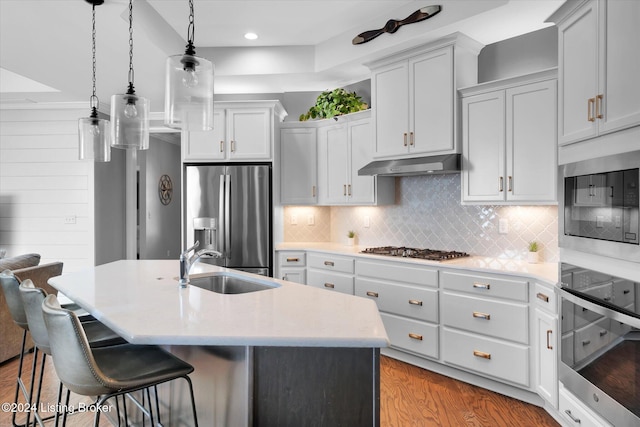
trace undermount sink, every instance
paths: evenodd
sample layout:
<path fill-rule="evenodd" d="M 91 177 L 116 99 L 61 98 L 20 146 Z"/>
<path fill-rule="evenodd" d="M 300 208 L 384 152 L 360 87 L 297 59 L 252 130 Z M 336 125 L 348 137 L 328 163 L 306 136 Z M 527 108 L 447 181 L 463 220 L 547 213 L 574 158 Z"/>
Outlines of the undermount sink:
<path fill-rule="evenodd" d="M 255 281 L 247 280 L 236 276 L 225 274 L 218 274 L 214 275 L 194 278 L 190 278 L 190 284 L 199 288 L 222 294 L 238 294 L 254 292 L 277 288 L 279 285 L 275 284 L 271 285 Z"/>

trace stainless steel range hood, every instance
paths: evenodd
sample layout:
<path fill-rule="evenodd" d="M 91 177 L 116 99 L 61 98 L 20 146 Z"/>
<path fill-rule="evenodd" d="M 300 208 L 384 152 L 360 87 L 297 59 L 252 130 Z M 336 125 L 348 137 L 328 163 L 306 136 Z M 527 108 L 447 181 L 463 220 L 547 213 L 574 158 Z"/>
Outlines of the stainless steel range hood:
<path fill-rule="evenodd" d="M 453 173 L 459 173 L 461 168 L 461 154 L 451 154 L 449 155 L 444 155 L 395 160 L 384 160 L 371 162 L 357 171 L 359 176 L 400 176 L 423 175 Z"/>

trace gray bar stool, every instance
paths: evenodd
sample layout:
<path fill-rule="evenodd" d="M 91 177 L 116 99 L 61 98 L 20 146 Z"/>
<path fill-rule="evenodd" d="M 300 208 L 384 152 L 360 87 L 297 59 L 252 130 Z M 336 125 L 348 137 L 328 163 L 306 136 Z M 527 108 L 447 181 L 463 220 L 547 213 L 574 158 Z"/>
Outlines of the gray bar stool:
<path fill-rule="evenodd" d="M 198 427 L 196 408 L 192 384 L 188 375 L 195 370 L 192 366 L 171 354 L 156 346 L 126 344 L 99 348 L 91 348 L 86 335 L 76 315 L 72 312 L 61 307 L 55 295 L 48 295 L 42 305 L 44 319 L 47 329 L 55 369 L 60 379 L 67 388 L 77 394 L 85 396 L 100 396 L 95 407 L 100 408 L 109 398 L 118 396 L 140 390 L 147 393 L 150 409 L 146 414 L 150 419 L 152 425 L 161 425 L 158 401 L 156 393 L 157 424 L 154 424 L 149 388 L 182 377 L 187 383 L 189 388 L 193 415 L 193 425 Z M 95 410 L 94 427 L 99 426 L 100 410 Z"/>
<path fill-rule="evenodd" d="M 38 384 L 35 401 L 30 406 L 36 408 L 33 414 L 36 421 L 42 425 L 43 421 L 49 418 L 43 419 L 38 413 L 46 356 L 51 354 L 49 339 L 43 315 L 42 304 L 47 295 L 46 291 L 40 288 L 36 288 L 32 281 L 28 279 L 19 284 L 19 289 L 31 336 L 37 348 L 42 354 Z M 103 324 L 95 320 L 89 320 L 81 323 L 84 330 L 87 336 L 89 344 L 93 348 L 124 344 L 125 340 Z M 60 403 L 62 392 L 62 382 L 60 382 L 57 403 Z M 55 414 L 55 425 L 58 424 L 59 413 Z"/>

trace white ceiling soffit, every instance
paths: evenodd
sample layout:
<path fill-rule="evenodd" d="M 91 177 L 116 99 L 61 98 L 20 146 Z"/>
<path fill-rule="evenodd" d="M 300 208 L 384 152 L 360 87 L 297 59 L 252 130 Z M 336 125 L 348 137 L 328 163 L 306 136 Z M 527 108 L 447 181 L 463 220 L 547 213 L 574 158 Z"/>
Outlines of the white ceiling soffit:
<path fill-rule="evenodd" d="M 278 1 L 262 0 L 248 1 L 194 0 L 196 53 L 214 61 L 216 72 L 215 87 L 216 93 L 267 93 L 322 90 L 351 83 L 368 77 L 368 70 L 360 64 L 400 49 L 407 48 L 460 30 L 484 45 L 546 27 L 544 21 L 564 0 L 431 0 L 427 1 L 377 0 L 348 0 L 332 1 L 298 0 Z M 73 101 L 88 101 L 91 88 L 91 6 L 81 0 L 0 0 L 0 67 L 60 91 L 32 93 L 30 99 Z M 161 111 L 164 97 L 164 68 L 167 55 L 184 53 L 188 15 L 188 2 L 184 0 L 134 0 L 134 60 L 136 93 L 150 99 L 152 111 Z M 103 111 L 108 110 L 109 96 L 126 90 L 128 63 L 128 0 L 107 0 L 96 9 L 97 29 L 98 94 Z M 403 19 L 414 11 L 430 4 L 442 4 L 442 12 L 427 21 L 401 27 L 395 34 L 384 34 L 366 44 L 353 46 L 350 41 L 360 32 L 383 27 L 388 19 Z M 3 81 L 0 90 L 4 99 L 14 89 Z M 259 34 L 258 40 L 248 41 L 242 37 L 247 30 Z"/>

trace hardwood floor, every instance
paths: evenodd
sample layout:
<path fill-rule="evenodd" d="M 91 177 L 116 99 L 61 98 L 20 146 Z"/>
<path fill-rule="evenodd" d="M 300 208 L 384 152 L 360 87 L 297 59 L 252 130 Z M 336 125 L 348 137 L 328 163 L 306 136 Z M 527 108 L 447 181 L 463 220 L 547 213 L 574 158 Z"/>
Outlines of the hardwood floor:
<path fill-rule="evenodd" d="M 551 417 L 541 408 L 410 365 L 382 356 L 381 361 L 381 427 L 471 426 L 504 427 L 511 426 L 531 426 L 542 427 L 559 426 Z M 16 371 L 17 373 L 18 359 L 0 365 L 0 399 L 2 403 L 13 402 Z M 43 387 L 42 402 L 55 402 L 58 382 L 50 358 L 47 358 L 45 380 Z M 93 424 L 93 412 L 85 412 L 72 415 L 66 424 L 70 427 L 82 427 Z M 3 411 L 0 414 L 0 427 L 9 427 L 11 423 L 11 413 Z M 90 403 L 90 398 L 80 398 L 72 393 L 72 406 L 78 408 L 80 401 L 86 405 Z M 26 377 L 31 374 L 31 354 L 26 358 Z M 102 416 L 100 426 L 111 427 L 110 423 Z M 24 420 L 24 413 L 17 420 Z M 53 421 L 46 424 L 53 425 Z"/>

